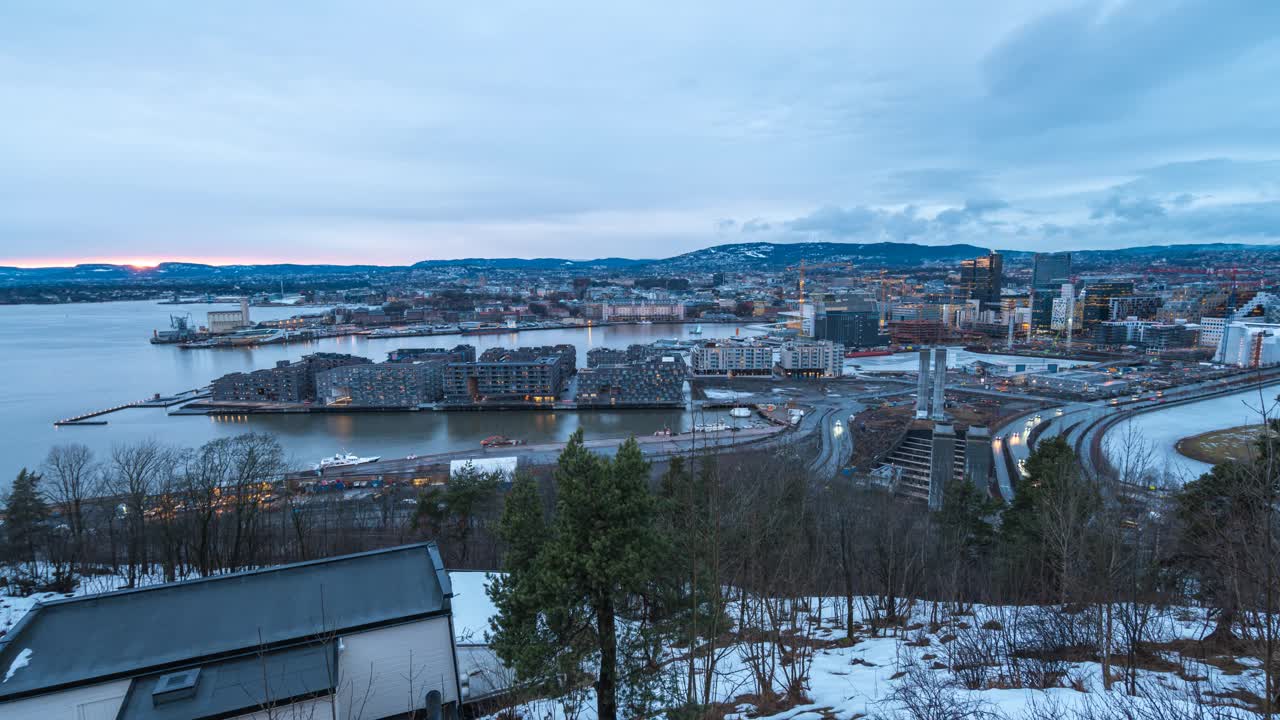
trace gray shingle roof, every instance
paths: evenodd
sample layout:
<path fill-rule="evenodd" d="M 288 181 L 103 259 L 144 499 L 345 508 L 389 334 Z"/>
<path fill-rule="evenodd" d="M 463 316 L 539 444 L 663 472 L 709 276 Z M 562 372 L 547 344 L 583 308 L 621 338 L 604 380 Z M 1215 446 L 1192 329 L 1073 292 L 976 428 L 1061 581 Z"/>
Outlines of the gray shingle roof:
<path fill-rule="evenodd" d="M 0 702 L 64 687 L 141 674 L 212 658 L 227 657 L 307 639 L 448 612 L 451 587 L 434 543 L 423 543 L 260 570 L 38 604 L 0 643 L 0 678 L 22 650 L 30 650 L 29 663 L 0 684 Z"/>

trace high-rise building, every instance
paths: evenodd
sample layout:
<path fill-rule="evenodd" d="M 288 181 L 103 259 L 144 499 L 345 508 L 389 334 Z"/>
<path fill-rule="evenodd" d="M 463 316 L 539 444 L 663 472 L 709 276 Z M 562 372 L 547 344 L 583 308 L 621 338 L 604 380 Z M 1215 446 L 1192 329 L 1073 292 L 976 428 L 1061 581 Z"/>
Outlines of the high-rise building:
<path fill-rule="evenodd" d="M 998 305 L 1001 299 L 1002 279 L 1002 258 L 998 253 L 992 252 L 988 256 L 961 261 L 961 284 L 967 291 L 968 298 L 981 301 L 985 305 Z"/>
<path fill-rule="evenodd" d="M 849 348 L 868 348 L 888 344 L 888 338 L 880 334 L 878 311 L 873 306 L 867 309 L 829 310 L 818 318 L 816 326 L 816 338 L 823 340 L 829 340 Z"/>
<path fill-rule="evenodd" d="M 1114 318 L 1111 313 L 1111 301 L 1117 298 L 1133 296 L 1134 282 L 1124 281 L 1095 281 L 1087 284 L 1083 292 L 1083 300 L 1082 321 L 1084 325 L 1089 326 L 1097 323 L 1119 318 Z"/>
<path fill-rule="evenodd" d="M 1059 253 L 1038 253 L 1034 255 L 1032 286 L 1032 324 L 1034 328 L 1041 331 L 1053 329 L 1053 312 L 1055 300 L 1060 297 L 1059 290 L 1069 280 L 1071 273 L 1071 255 L 1068 251 Z"/>
<path fill-rule="evenodd" d="M 1045 287 L 1058 288 L 1063 283 L 1068 282 L 1072 271 L 1071 252 L 1059 252 L 1057 253 L 1035 253 L 1033 260 L 1033 288 Z"/>

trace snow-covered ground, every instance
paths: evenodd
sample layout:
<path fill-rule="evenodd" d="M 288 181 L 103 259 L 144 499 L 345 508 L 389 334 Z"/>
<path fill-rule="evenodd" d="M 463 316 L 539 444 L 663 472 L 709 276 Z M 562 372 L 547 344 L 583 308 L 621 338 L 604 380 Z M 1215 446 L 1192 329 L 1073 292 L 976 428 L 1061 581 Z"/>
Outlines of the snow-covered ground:
<path fill-rule="evenodd" d="M 1033 707 L 1039 717 L 1069 718 L 1071 711 L 1103 702 L 1145 703 L 1121 694 L 1122 683 L 1118 678 L 1110 693 L 1102 688 L 1101 665 L 1096 662 L 1051 661 L 1055 678 L 1046 689 L 1020 688 L 994 650 L 1011 635 L 1004 630 L 1017 614 L 1037 611 L 1058 613 L 1057 608 L 975 608 L 969 613 L 949 617 L 939 606 L 937 616 L 928 602 L 917 604 L 909 627 L 890 636 L 870 637 L 865 626 L 857 626 L 851 638 L 839 619 L 843 614 L 840 600 L 826 597 L 820 617 L 792 648 L 814 647 L 802 702 L 773 713 L 758 707 L 752 660 L 773 652 L 765 645 L 724 647 L 714 672 L 711 698 L 727 709 L 726 720 L 850 720 L 861 717 L 884 718 L 955 717 L 1010 720 L 1026 717 Z M 1156 651 L 1166 670 L 1138 670 L 1138 684 L 1142 691 L 1194 710 L 1190 698 L 1199 693 L 1228 693 L 1241 688 L 1256 692 L 1263 680 L 1259 662 L 1252 658 L 1211 658 L 1213 664 L 1191 659 L 1174 652 L 1172 642 L 1202 639 L 1213 627 L 1199 611 L 1184 610 L 1154 622 L 1151 633 L 1161 645 Z M 595 720 L 594 693 L 588 689 L 574 699 L 577 707 L 567 712 L 562 699 L 538 699 L 519 708 L 520 717 L 554 720 Z M 911 714 L 907 703 L 921 704 L 930 700 L 955 713 Z M 669 653 L 679 688 L 684 682 L 683 649 Z M 775 664 L 775 692 L 784 693 L 782 662 Z M 973 649 L 993 650 L 974 663 Z M 973 689 L 957 679 L 962 676 L 975 681 Z M 1113 679 L 1123 674 L 1121 667 L 1114 667 Z"/>
<path fill-rule="evenodd" d="M 1041 365 L 1054 362 L 1063 368 L 1093 364 L 1087 361 L 1053 358 L 992 354 L 971 352 L 959 347 L 948 348 L 947 366 L 953 370 L 978 361 L 997 363 L 1026 363 L 1032 365 Z M 918 352 L 901 352 L 894 355 L 847 358 L 844 366 L 847 370 L 855 368 L 863 372 L 914 371 L 919 367 Z"/>
<path fill-rule="evenodd" d="M 1183 438 L 1211 431 L 1262 422 L 1259 412 L 1260 403 L 1265 400 L 1273 415 L 1276 395 L 1280 390 L 1280 383 L 1264 387 L 1260 396 L 1259 390 L 1251 390 L 1141 414 L 1129 421 L 1115 425 L 1107 434 L 1107 440 L 1104 446 L 1109 461 L 1116 465 L 1123 464 L 1122 456 L 1126 451 L 1121 440 L 1129 435 L 1128 423 L 1132 423 L 1132 428 L 1153 452 L 1154 469 L 1176 482 L 1187 482 L 1210 470 L 1211 465 L 1180 455 L 1176 449 L 1176 443 Z"/>
<path fill-rule="evenodd" d="M 489 573 L 475 571 L 449 572 L 454 594 L 452 605 L 455 638 L 461 643 L 482 643 L 489 628 L 489 618 L 495 614 L 495 609 L 486 592 Z"/>

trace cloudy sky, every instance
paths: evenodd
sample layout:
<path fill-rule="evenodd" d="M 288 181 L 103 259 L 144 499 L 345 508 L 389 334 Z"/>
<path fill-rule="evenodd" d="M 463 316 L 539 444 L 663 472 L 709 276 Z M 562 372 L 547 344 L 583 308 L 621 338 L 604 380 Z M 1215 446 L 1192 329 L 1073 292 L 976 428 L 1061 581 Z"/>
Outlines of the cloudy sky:
<path fill-rule="evenodd" d="M 275 260 L 395 263 L 469 256 L 660 257 L 720 242 L 813 240 L 955 242 L 1024 249 L 1086 248 L 1173 242 L 1280 242 L 1280 3 L 1273 0 L 1112 1 L 792 0 L 462 2 L 423 0 L 238 2 L 5 0 L 0 21 L 0 264 L 63 264 L 83 260 Z"/>

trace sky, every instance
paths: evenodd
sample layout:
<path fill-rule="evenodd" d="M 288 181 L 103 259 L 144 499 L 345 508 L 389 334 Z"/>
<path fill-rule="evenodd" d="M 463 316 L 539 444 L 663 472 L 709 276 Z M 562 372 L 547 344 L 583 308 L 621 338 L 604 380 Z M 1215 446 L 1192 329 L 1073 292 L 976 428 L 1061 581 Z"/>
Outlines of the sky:
<path fill-rule="evenodd" d="M 94 261 L 276 261 L 402 264 L 424 259 L 468 257 L 663 257 L 725 242 L 894 241 L 1036 250 L 1078 249 L 1193 242 L 1280 243 L 1280 3 L 1273 0 L 1106 1 L 792 0 L 478 2 L 289 0 L 221 2 L 5 0 L 0 21 L 0 264 L 32 266 Z"/>

